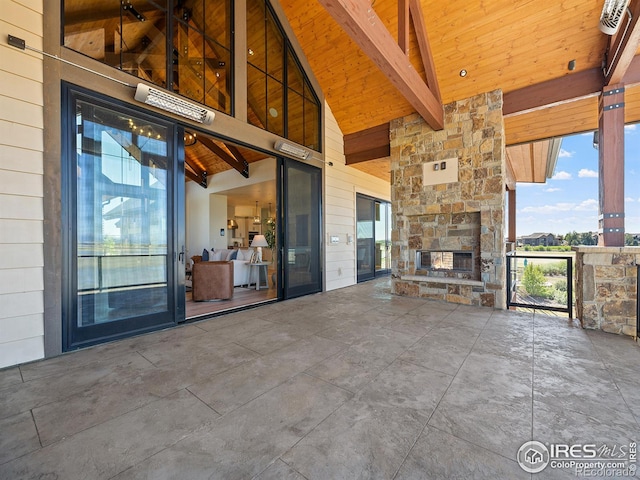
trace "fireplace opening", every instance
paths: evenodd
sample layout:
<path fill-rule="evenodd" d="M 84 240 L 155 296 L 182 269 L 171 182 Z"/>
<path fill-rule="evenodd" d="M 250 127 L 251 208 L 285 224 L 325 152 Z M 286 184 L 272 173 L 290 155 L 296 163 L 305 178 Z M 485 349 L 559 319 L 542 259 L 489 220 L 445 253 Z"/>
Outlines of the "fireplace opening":
<path fill-rule="evenodd" d="M 474 269 L 474 256 L 472 251 L 436 251 L 418 250 L 416 253 L 416 270 L 429 272 L 434 271 L 473 273 Z"/>

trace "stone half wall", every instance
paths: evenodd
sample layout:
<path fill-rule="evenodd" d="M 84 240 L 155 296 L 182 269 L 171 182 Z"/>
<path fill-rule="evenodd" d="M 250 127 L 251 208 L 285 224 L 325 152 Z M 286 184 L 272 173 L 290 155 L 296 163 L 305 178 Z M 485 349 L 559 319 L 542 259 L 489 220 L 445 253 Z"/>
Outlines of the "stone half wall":
<path fill-rule="evenodd" d="M 638 265 L 640 265 L 640 247 L 599 247 L 580 246 L 572 248 L 576 253 L 576 267 L 575 272 L 576 290 L 575 294 L 576 314 L 584 328 L 597 329 L 612 333 L 623 334 L 635 337 L 637 316 L 637 286 Z"/>
<path fill-rule="evenodd" d="M 502 94 L 499 90 L 444 105 L 444 130 L 434 132 L 419 115 L 412 115 L 391 121 L 392 210 L 394 222 L 392 234 L 392 284 L 395 294 L 442 300 L 449 302 L 506 309 L 505 278 L 504 209 L 505 203 L 505 142 L 502 109 Z M 479 255 L 477 278 L 473 279 L 439 277 L 416 269 L 416 251 L 433 249 L 470 250 Z M 437 176 L 424 179 L 435 170 L 434 163 L 457 158 L 457 181 L 429 185 Z M 453 233 L 456 229 L 479 232 L 471 245 L 468 237 Z M 468 224 L 479 221 L 479 225 Z"/>

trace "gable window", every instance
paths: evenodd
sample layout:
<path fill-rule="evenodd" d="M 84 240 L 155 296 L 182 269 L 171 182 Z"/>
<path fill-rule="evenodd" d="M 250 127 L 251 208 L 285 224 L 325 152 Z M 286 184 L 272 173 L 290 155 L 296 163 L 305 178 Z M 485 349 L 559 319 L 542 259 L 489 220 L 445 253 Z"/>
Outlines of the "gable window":
<path fill-rule="evenodd" d="M 320 151 L 320 106 L 319 101 L 300 65 L 291 45 L 284 33 L 281 26 L 266 0 L 247 0 L 247 71 L 248 117 L 249 123 L 289 139 L 316 151 Z"/>
<path fill-rule="evenodd" d="M 64 46 L 133 75 L 139 78 L 177 93 L 222 112 L 232 115 L 232 0 L 207 1 L 203 0 L 104 0 L 89 3 L 85 0 L 64 0 Z"/>

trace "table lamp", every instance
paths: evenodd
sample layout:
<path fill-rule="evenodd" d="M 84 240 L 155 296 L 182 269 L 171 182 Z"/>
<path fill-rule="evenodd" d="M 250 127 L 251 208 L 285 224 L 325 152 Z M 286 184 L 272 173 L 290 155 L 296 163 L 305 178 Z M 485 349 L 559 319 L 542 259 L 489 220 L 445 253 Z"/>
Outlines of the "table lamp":
<path fill-rule="evenodd" d="M 267 247 L 269 246 L 264 235 L 255 235 L 252 242 L 251 243 L 251 247 L 255 247 L 257 252 L 257 263 L 262 262 L 262 247 Z"/>

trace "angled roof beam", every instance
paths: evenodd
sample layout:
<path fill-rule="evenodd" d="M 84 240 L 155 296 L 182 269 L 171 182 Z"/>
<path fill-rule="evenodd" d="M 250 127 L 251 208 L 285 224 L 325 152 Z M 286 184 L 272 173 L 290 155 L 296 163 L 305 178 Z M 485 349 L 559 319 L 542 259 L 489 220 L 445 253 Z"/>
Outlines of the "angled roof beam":
<path fill-rule="evenodd" d="M 198 141 L 200 142 L 207 148 L 216 155 L 235 169 L 246 178 L 250 177 L 249 176 L 248 165 L 246 161 L 242 162 L 241 160 L 237 159 L 210 139 L 205 137 L 199 136 Z"/>
<path fill-rule="evenodd" d="M 640 24 L 639 20 L 640 12 L 640 0 L 635 0 L 629 7 L 632 13 L 628 26 L 623 26 L 617 36 L 610 38 L 605 70 L 605 85 L 611 85 L 621 83 L 631 63 L 640 44 Z"/>
<path fill-rule="evenodd" d="M 243 154 L 241 152 L 235 145 L 225 144 L 227 148 L 235 158 L 243 164 L 243 171 L 239 173 L 242 173 L 247 179 L 249 175 L 249 165 Z"/>
<path fill-rule="evenodd" d="M 422 10 L 421 4 L 419 0 L 409 0 L 411 16 L 416 34 L 420 52 L 428 86 L 440 104 L 441 102 L 441 97 L 437 78 L 435 70 L 435 65 L 427 34 L 426 27 Z"/>
<path fill-rule="evenodd" d="M 410 19 L 409 0 L 398 0 L 398 45 L 405 55 L 409 55 L 409 45 L 410 39 L 409 25 Z"/>
<path fill-rule="evenodd" d="M 382 21 L 370 7 L 369 3 L 358 0 L 319 0 L 319 2 L 396 88 L 434 130 L 441 130 L 443 126 L 443 107 L 432 92 L 412 66 L 403 51 L 396 43 Z"/>
<path fill-rule="evenodd" d="M 202 187 L 206 189 L 207 187 L 207 173 L 203 170 L 190 161 L 191 154 L 185 153 L 185 176 L 195 182 Z"/>

